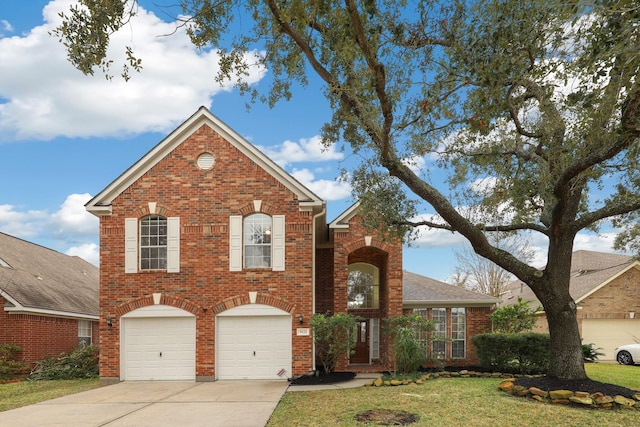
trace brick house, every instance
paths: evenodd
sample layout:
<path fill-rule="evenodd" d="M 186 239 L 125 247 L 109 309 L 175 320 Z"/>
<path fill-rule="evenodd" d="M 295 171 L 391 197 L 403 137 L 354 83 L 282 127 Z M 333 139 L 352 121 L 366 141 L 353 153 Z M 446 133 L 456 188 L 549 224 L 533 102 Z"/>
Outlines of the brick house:
<path fill-rule="evenodd" d="M 614 349 L 619 346 L 640 341 L 640 262 L 630 256 L 608 253 L 580 250 L 572 254 L 570 293 L 577 305 L 577 317 L 582 339 L 585 344 L 593 343 L 595 348 L 600 348 L 604 355 L 598 358 L 602 361 L 614 360 Z M 513 304 L 520 297 L 534 308 L 540 306 L 539 301 L 528 286 L 516 280 L 508 286 L 503 298 L 502 304 Z M 547 318 L 541 310 L 534 331 L 539 332 L 548 332 Z"/>
<path fill-rule="evenodd" d="M 403 314 L 401 242 L 389 242 L 367 232 L 360 224 L 356 204 L 327 225 L 326 203 L 212 114 L 204 106 L 86 204 L 87 210 L 100 218 L 100 374 L 103 382 L 163 379 L 209 381 L 219 379 L 283 379 L 312 372 L 316 366 L 310 320 L 314 313 L 354 312 L 362 317 L 355 354 L 339 362 L 338 369 L 377 366 L 387 352 L 387 344 L 380 332 L 381 319 Z"/>
<path fill-rule="evenodd" d="M 0 344 L 6 343 L 19 346 L 23 352 L 18 356 L 29 364 L 62 353 L 67 353 L 81 345 L 97 343 L 99 310 L 98 301 L 99 275 L 97 267 L 76 256 L 69 256 L 33 243 L 0 232 L 0 331 Z"/>

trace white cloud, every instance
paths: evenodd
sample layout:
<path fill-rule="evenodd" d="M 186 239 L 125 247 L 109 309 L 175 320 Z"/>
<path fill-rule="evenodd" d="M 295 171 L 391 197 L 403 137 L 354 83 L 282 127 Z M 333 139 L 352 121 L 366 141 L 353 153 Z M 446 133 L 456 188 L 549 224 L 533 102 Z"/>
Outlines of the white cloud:
<path fill-rule="evenodd" d="M 136 53 L 142 60 L 143 71 L 126 83 L 118 77 L 119 69 L 111 70 L 117 76 L 108 82 L 98 69 L 95 76 L 85 76 L 68 62 L 63 46 L 48 33 L 60 22 L 58 13 L 69 8 L 71 0 L 53 0 L 43 10 L 44 24 L 34 28 L 22 37 L 0 38 L 0 97 L 7 101 L 0 105 L 0 133 L 4 140 L 36 139 L 47 140 L 60 136 L 77 137 L 120 136 L 151 131 L 167 132 L 201 105 L 210 105 L 212 97 L 218 92 L 231 90 L 231 83 L 222 87 L 213 80 L 218 66 L 218 56 L 212 51 L 199 51 L 190 42 L 183 29 L 176 30 L 176 23 L 167 23 L 140 7 L 131 24 L 112 36 L 109 53 L 119 65 L 126 45 L 132 45 Z M 253 74 L 244 78 L 251 84 L 258 82 L 267 72 L 263 69 L 255 69 Z"/>
<path fill-rule="evenodd" d="M 0 20 L 0 36 L 1 36 L 5 33 L 11 33 L 14 31 L 13 27 L 10 22 L 4 19 Z"/>
<path fill-rule="evenodd" d="M 50 214 L 47 210 L 36 210 L 20 211 L 20 208 L 12 205 L 0 205 L 0 231 L 13 236 L 56 250 L 72 255 L 77 255 L 94 264 L 98 263 L 98 239 L 99 230 L 98 219 L 84 210 L 84 205 L 90 198 L 90 194 L 70 194 L 55 213 Z"/>
<path fill-rule="evenodd" d="M 310 138 L 302 138 L 297 142 L 286 140 L 279 146 L 258 146 L 258 148 L 266 154 L 271 159 L 283 167 L 296 162 L 318 162 L 342 160 L 344 157 L 343 153 L 336 151 L 336 145 L 334 144 L 327 148 L 322 144 L 320 136 L 314 136 Z"/>
<path fill-rule="evenodd" d="M 69 234 L 76 236 L 90 236 L 95 237 L 99 229 L 99 222 L 97 217 L 87 212 L 84 206 L 91 198 L 92 195 L 86 194 L 73 194 L 69 195 L 60 207 L 60 209 L 51 216 L 52 227 L 55 235 L 60 236 L 65 236 Z"/>
<path fill-rule="evenodd" d="M 349 184 L 344 182 L 334 180 L 316 179 L 314 174 L 307 169 L 301 169 L 299 170 L 295 170 L 290 174 L 321 198 L 328 201 L 342 199 L 351 196 L 351 188 Z"/>
<path fill-rule="evenodd" d="M 43 228 L 43 223 L 48 219 L 48 212 L 43 210 L 34 210 L 20 211 L 18 207 L 8 204 L 4 204 L 0 206 L 0 230 L 15 237 L 27 238 L 35 236 L 39 234 Z"/>
<path fill-rule="evenodd" d="M 99 246 L 94 243 L 85 243 L 80 245 L 70 247 L 65 253 L 71 256 L 77 256 L 95 265 L 99 265 Z"/>

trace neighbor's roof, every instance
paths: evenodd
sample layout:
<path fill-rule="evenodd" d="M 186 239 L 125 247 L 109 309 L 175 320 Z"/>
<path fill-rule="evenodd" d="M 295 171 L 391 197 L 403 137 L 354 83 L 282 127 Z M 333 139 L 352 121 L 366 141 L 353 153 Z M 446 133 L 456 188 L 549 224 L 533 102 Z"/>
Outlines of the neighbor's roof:
<path fill-rule="evenodd" d="M 236 148 L 296 195 L 300 206 L 306 209 L 319 210 L 325 205 L 325 201 L 319 197 L 245 139 L 214 115 L 205 107 L 200 107 L 193 115 L 180 125 L 146 154 L 88 202 L 85 206 L 87 210 L 97 216 L 110 215 L 112 202 L 115 198 L 164 158 L 203 125 L 207 125 Z"/>
<path fill-rule="evenodd" d="M 33 243 L 0 232 L 0 295 L 10 303 L 4 306 L 4 311 L 98 319 L 99 313 L 99 268 L 76 256 L 69 256 Z"/>
<path fill-rule="evenodd" d="M 606 285 L 619 276 L 632 268 L 640 268 L 640 263 L 631 256 L 609 253 L 581 250 L 572 253 L 570 288 L 570 296 L 578 303 Z M 514 281 L 507 286 L 503 298 L 503 304 L 507 305 L 516 304 L 519 296 L 524 301 L 531 301 L 530 305 L 539 306 L 540 302 L 530 288 L 521 281 Z"/>
<path fill-rule="evenodd" d="M 405 271 L 403 271 L 403 302 L 405 306 L 427 305 L 431 307 L 441 306 L 490 306 L 499 302 L 500 300 L 496 298 L 471 291 L 461 287 L 442 282 L 423 276 Z"/>

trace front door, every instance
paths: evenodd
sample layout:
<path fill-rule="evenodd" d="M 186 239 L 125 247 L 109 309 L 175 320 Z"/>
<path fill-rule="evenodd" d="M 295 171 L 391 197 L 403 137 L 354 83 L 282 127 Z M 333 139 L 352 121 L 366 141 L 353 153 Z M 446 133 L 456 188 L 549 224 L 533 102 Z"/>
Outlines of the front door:
<path fill-rule="evenodd" d="M 369 339 L 369 320 L 362 320 L 357 323 L 357 339 L 354 351 L 349 360 L 349 363 L 353 364 L 370 363 L 369 354 L 370 356 Z"/>

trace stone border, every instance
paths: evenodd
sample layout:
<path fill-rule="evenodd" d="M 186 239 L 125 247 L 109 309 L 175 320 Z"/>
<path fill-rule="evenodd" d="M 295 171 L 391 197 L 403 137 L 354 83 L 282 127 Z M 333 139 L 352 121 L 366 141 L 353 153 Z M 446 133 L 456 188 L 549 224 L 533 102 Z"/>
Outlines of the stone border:
<path fill-rule="evenodd" d="M 528 398 L 539 402 L 555 404 L 574 405 L 585 408 L 600 408 L 607 409 L 616 408 L 640 411 L 640 392 L 636 393 L 631 400 L 621 395 L 609 396 L 599 392 L 590 394 L 586 392 L 563 390 L 555 390 L 548 392 L 535 387 L 528 388 L 513 384 L 518 376 L 511 374 L 506 374 L 495 372 L 480 372 L 465 370 L 448 372 L 426 373 L 415 380 L 405 379 L 397 379 L 385 380 L 381 377 L 365 384 L 365 386 L 375 387 L 408 385 L 417 386 L 427 381 L 439 378 L 496 378 L 501 379 L 498 389 L 513 396 Z"/>
<path fill-rule="evenodd" d="M 552 390 L 548 392 L 535 387 L 528 388 L 513 384 L 515 378 L 503 379 L 498 386 L 499 389 L 513 396 L 529 398 L 543 403 L 560 404 L 568 405 L 573 404 L 588 408 L 615 408 L 636 410 L 640 410 L 640 392 L 634 394 L 632 399 L 619 395 L 613 396 L 609 396 L 599 392 L 591 393 L 578 391 L 574 392 L 569 390 Z"/>

